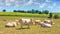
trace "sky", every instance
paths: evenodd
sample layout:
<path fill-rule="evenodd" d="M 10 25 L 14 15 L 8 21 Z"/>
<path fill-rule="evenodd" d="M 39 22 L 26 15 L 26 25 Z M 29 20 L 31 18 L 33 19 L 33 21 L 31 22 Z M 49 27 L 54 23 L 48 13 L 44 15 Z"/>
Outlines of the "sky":
<path fill-rule="evenodd" d="M 51 12 L 60 12 L 60 0 L 0 0 L 0 12 L 4 9 L 6 9 L 7 12 L 12 12 L 14 10 L 26 10 L 24 11 L 35 9 L 33 10 L 38 10 L 42 11 L 45 10 L 49 10 Z"/>

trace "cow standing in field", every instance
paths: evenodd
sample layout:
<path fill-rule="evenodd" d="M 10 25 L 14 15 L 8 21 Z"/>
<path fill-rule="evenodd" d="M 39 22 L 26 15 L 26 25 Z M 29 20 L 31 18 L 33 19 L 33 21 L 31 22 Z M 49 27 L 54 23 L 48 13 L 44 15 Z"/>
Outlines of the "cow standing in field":
<path fill-rule="evenodd" d="M 22 28 L 24 27 L 22 26 L 26 23 L 29 29 L 30 27 L 30 23 L 34 22 L 33 21 L 33 19 L 22 18 L 20 19 L 21 27 Z"/>

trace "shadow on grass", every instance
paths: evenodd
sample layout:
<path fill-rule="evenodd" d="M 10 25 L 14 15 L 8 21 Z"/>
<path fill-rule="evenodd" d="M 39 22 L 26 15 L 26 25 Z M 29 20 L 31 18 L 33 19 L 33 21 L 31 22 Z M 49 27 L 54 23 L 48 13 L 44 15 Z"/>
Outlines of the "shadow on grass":
<path fill-rule="evenodd" d="M 5 26 L 5 28 L 14 28 L 14 25 L 13 27 Z"/>
<path fill-rule="evenodd" d="M 29 28 L 16 28 L 16 30 L 20 30 L 27 29 L 31 29 Z"/>

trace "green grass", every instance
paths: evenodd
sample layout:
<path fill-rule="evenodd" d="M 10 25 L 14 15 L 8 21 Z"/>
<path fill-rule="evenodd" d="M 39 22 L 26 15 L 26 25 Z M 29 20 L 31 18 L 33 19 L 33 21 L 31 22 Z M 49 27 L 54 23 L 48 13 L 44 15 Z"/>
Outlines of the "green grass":
<path fill-rule="evenodd" d="M 0 16 L 16 16 L 27 17 L 39 17 L 44 18 L 48 18 L 49 14 L 38 14 L 26 13 L 14 12 L 0 12 Z M 58 13 L 59 18 L 60 17 L 60 13 Z M 53 13 L 53 17 L 55 14 L 56 13 Z"/>
<path fill-rule="evenodd" d="M 46 17 L 47 19 L 48 15 L 44 14 L 35 14 L 29 13 L 25 13 L 13 12 L 0 12 L 0 16 L 16 16 L 27 17 L 44 17 L 42 18 Z"/>
<path fill-rule="evenodd" d="M 14 21 L 15 20 L 21 18 L 19 17 L 14 16 L 16 17 L 13 16 L 0 16 L 0 34 L 60 34 L 60 19 L 53 19 L 53 20 L 55 24 L 55 25 L 52 26 L 52 28 L 43 28 L 39 25 L 32 25 L 31 24 L 30 29 L 19 29 L 20 27 L 20 23 L 18 26 L 14 27 L 6 28 L 5 25 L 7 22 L 8 21 Z M 39 17 L 33 19 L 40 19 L 42 21 L 47 18 L 37 18 Z M 23 26 L 26 28 L 28 26 Z M 22 18 L 27 18 L 25 17 L 21 17 Z M 6 20 L 7 20 L 7 21 L 3 21 Z M 30 18 L 29 16 L 28 18 Z"/>

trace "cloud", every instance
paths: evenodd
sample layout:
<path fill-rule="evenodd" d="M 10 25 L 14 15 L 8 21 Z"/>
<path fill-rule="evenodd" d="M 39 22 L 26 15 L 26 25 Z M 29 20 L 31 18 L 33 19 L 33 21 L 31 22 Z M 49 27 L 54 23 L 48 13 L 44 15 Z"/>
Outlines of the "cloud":
<path fill-rule="evenodd" d="M 10 0 L 7 0 L 5 1 L 6 5 L 5 3 L 6 6 L 10 6 L 11 4 Z"/>
<path fill-rule="evenodd" d="M 50 8 L 55 8 L 56 7 L 56 3 L 53 3 L 53 5 L 47 7 Z"/>
<path fill-rule="evenodd" d="M 14 4 L 14 6 L 19 7 L 19 5 L 18 1 L 15 1 Z"/>
<path fill-rule="evenodd" d="M 25 0 L 5 0 L 5 5 L 8 6 L 14 6 L 18 7 L 22 6 L 26 7 L 24 6 L 31 6 L 32 5 L 37 6 L 41 8 L 43 8 L 47 6 L 49 4 L 45 3 L 39 3 L 43 1 L 43 0 L 27 0 L 29 1 Z M 55 4 L 54 2 L 52 6 L 48 6 L 48 8 L 54 8 L 56 6 L 56 2 Z M 0 5 L 4 5 L 2 1 L 1 3 L 2 0 L 0 0 Z M 51 2 L 51 0 L 45 0 L 47 2 Z"/>
<path fill-rule="evenodd" d="M 9 0 L 5 0 L 6 3 L 9 3 L 11 1 Z"/>
<path fill-rule="evenodd" d="M 25 2 L 28 0 L 6 0 L 6 2 L 5 0 L 6 6 L 10 6 L 13 5 L 17 7 L 22 6 L 29 6 L 34 4 L 39 6 L 41 7 L 42 7 L 46 5 L 42 4 L 42 6 L 40 6 L 40 5 L 41 0 L 29 0 L 27 1 L 29 2 Z"/>
<path fill-rule="evenodd" d="M 42 2 L 44 0 L 33 0 L 33 2 Z"/>
<path fill-rule="evenodd" d="M 20 6 L 24 6 L 25 2 L 25 0 L 17 0 L 14 2 L 14 6 L 19 7 Z"/>
<path fill-rule="evenodd" d="M 11 6 L 11 3 L 6 3 L 6 6 Z"/>
<path fill-rule="evenodd" d="M 35 2 L 35 4 L 34 2 L 35 6 L 40 6 L 40 3 Z"/>
<path fill-rule="evenodd" d="M 28 0 L 8 0 L 10 1 L 7 0 L 6 3 L 6 5 L 10 6 L 8 5 L 13 5 L 17 7 L 22 6 L 27 6 L 32 4 L 33 2 L 34 1 L 30 0 L 27 2 L 26 1 Z"/>
<path fill-rule="evenodd" d="M 47 2 L 51 2 L 51 0 L 44 0 Z"/>
<path fill-rule="evenodd" d="M 0 6 L 4 5 L 2 4 L 4 3 L 0 2 Z"/>
<path fill-rule="evenodd" d="M 24 4 L 24 6 L 28 6 L 34 4 L 34 5 L 38 5 L 41 4 L 36 1 L 38 0 L 29 0 L 28 2 Z"/>
<path fill-rule="evenodd" d="M 33 0 L 29 0 L 28 2 L 23 5 L 32 5 L 33 4 Z"/>
<path fill-rule="evenodd" d="M 48 6 L 48 8 L 55 8 L 52 6 Z"/>
<path fill-rule="evenodd" d="M 43 8 L 48 4 L 44 3 L 43 4 L 39 4 L 41 5 L 38 7 Z"/>
<path fill-rule="evenodd" d="M 10 2 L 14 2 L 16 0 L 10 0 Z"/>
<path fill-rule="evenodd" d="M 0 6 L 4 5 L 3 4 L 2 0 L 0 0 Z"/>

